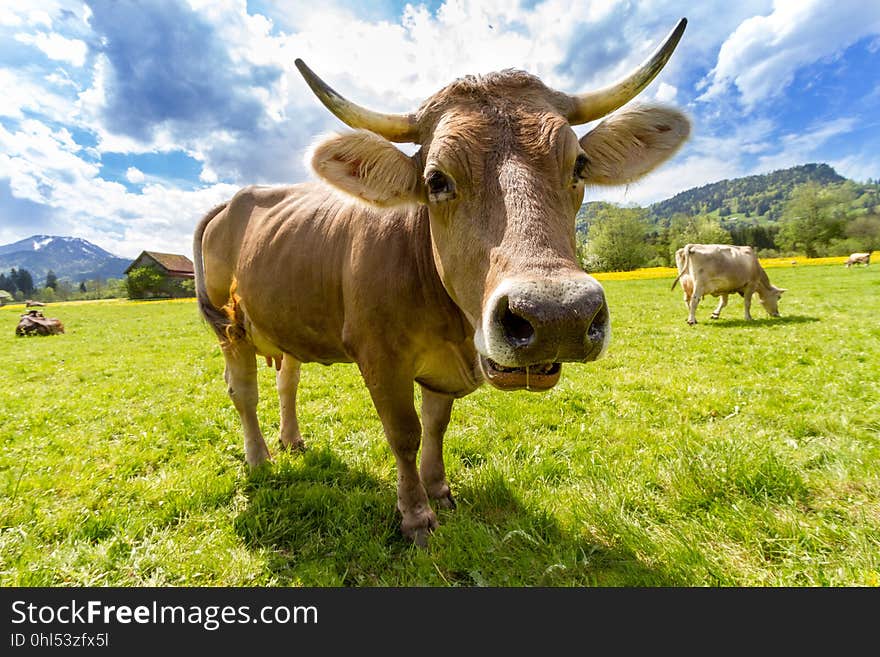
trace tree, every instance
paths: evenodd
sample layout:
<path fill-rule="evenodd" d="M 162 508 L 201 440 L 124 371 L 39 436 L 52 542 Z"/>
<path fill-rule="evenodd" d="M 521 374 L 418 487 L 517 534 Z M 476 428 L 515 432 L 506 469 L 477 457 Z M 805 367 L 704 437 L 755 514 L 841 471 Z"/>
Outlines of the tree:
<path fill-rule="evenodd" d="M 29 271 L 23 268 L 18 269 L 12 268 L 10 271 L 10 276 L 16 288 L 24 296 L 31 296 L 35 289 L 32 275 Z"/>
<path fill-rule="evenodd" d="M 841 237 L 845 223 L 844 206 L 847 200 L 844 196 L 845 190 L 838 188 L 828 188 L 812 181 L 798 186 L 792 191 L 789 201 L 784 205 L 782 226 L 776 241 L 785 249 L 792 251 L 803 251 L 808 258 L 818 257 L 822 248 L 828 245 L 832 239 Z"/>
<path fill-rule="evenodd" d="M 845 228 L 845 234 L 861 246 L 856 250 L 870 252 L 876 250 L 880 250 L 880 215 L 863 215 L 852 220 Z"/>
<path fill-rule="evenodd" d="M 649 227 L 646 220 L 646 211 L 641 208 L 622 208 L 610 206 L 600 210 L 590 227 L 586 241 L 580 252 L 582 266 L 589 271 L 628 271 L 643 266 L 653 254 L 647 242 Z"/>
<path fill-rule="evenodd" d="M 710 216 L 702 215 L 691 216 L 679 215 L 674 218 L 669 230 L 669 250 L 670 262 L 674 262 L 675 251 L 686 244 L 732 244 L 731 234 L 721 226 L 720 220 Z"/>
<path fill-rule="evenodd" d="M 126 279 L 126 283 L 127 293 L 129 298 L 141 298 L 157 295 L 163 286 L 164 280 L 164 276 L 153 267 L 139 267 L 130 271 Z"/>
<path fill-rule="evenodd" d="M 54 291 L 57 287 L 58 282 L 57 277 L 53 270 L 50 269 L 46 274 L 46 278 L 45 287 L 50 288 Z"/>
<path fill-rule="evenodd" d="M 79 291 L 82 293 L 86 293 L 87 289 L 85 281 L 81 281 L 79 285 Z"/>

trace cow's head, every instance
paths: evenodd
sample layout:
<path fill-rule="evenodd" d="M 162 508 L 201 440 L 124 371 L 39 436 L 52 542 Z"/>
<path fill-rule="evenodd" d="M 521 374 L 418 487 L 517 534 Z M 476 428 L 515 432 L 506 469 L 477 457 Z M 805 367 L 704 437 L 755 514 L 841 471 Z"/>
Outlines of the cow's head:
<path fill-rule="evenodd" d="M 330 88 L 299 59 L 295 63 L 318 98 L 355 132 L 331 137 L 313 151 L 312 166 L 327 182 L 373 205 L 423 204 L 428 210 L 435 263 L 445 289 L 470 322 L 484 374 L 490 383 L 502 389 L 548 389 L 557 383 L 563 361 L 592 361 L 604 353 L 610 337 L 609 313 L 601 285 L 579 267 L 575 249 L 575 217 L 583 199 L 585 184 L 614 185 L 636 181 L 672 155 L 689 135 L 689 121 L 678 111 L 657 105 L 620 110 L 579 139 L 570 127 L 602 118 L 630 101 L 656 76 L 671 55 L 687 23 L 683 18 L 655 53 L 631 75 L 605 89 L 574 96 L 551 90 L 529 73 L 509 70 L 484 76 L 460 78 L 428 99 L 413 115 L 382 115 L 349 102 Z M 390 142 L 420 144 L 416 154 L 409 157 Z"/>
<path fill-rule="evenodd" d="M 762 305 L 768 314 L 772 317 L 781 317 L 778 308 L 778 303 L 782 295 L 786 290 L 783 288 L 779 288 L 769 283 L 766 287 L 758 288 L 758 295 Z"/>

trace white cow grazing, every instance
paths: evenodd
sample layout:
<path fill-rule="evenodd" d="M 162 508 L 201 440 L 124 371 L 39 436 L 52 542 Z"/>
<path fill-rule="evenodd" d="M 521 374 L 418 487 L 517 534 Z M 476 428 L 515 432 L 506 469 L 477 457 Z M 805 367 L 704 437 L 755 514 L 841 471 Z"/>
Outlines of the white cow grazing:
<path fill-rule="evenodd" d="M 676 251 L 676 262 L 679 273 L 672 285 L 672 290 L 680 279 L 689 311 L 688 324 L 696 324 L 696 310 L 703 296 L 710 294 L 721 298 L 710 318 L 718 319 L 722 310 L 727 304 L 729 293 L 739 293 L 744 299 L 744 319 L 751 320 L 750 309 L 752 293 L 757 293 L 763 306 L 771 317 L 779 317 L 778 301 L 785 290 L 772 285 L 766 273 L 760 264 L 752 247 L 717 244 L 688 244 Z"/>
<path fill-rule="evenodd" d="M 847 268 L 851 267 L 853 265 L 858 264 L 862 264 L 869 267 L 870 261 L 870 252 L 866 252 L 864 253 L 852 253 L 849 257 L 845 264 Z"/>

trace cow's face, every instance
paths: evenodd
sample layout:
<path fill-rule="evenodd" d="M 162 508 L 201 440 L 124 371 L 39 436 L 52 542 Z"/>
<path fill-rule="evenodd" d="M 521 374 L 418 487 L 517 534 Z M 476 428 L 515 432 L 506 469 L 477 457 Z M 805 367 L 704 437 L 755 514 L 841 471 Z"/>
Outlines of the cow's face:
<path fill-rule="evenodd" d="M 772 317 L 779 317 L 778 304 L 780 298 L 785 291 L 786 290 L 772 285 L 767 288 L 759 291 L 759 298 L 762 305 L 768 314 Z"/>
<path fill-rule="evenodd" d="M 508 71 L 478 78 L 466 77 L 435 94 L 412 117 L 379 117 L 360 108 L 343 111 L 350 125 L 370 125 L 396 141 L 414 141 L 421 146 L 413 156 L 406 156 L 384 137 L 363 130 L 330 138 L 316 148 L 311 161 L 317 173 L 332 184 L 368 202 L 387 207 L 402 204 L 422 204 L 428 211 L 435 264 L 446 290 L 470 322 L 484 374 L 489 382 L 502 389 L 549 389 L 558 381 L 562 362 L 595 360 L 604 352 L 610 337 L 609 313 L 601 285 L 579 268 L 575 254 L 575 218 L 587 184 L 621 184 L 637 180 L 675 152 L 689 133 L 689 121 L 678 111 L 657 106 L 639 107 L 616 113 L 578 140 L 571 124 L 599 118 L 578 110 L 577 99 L 549 90 L 535 77 L 522 72 Z M 330 109 L 336 93 L 309 82 Z"/>

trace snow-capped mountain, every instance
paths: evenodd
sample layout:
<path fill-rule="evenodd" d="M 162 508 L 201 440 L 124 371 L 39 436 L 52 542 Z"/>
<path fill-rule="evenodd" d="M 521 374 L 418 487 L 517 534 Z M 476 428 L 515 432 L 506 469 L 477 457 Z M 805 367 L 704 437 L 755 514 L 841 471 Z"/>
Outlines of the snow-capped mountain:
<path fill-rule="evenodd" d="M 44 285 L 47 272 L 52 269 L 60 281 L 66 279 L 76 283 L 83 280 L 98 278 L 122 278 L 126 267 L 131 263 L 131 259 L 121 258 L 82 238 L 42 235 L 34 235 L 14 243 L 0 246 L 0 272 L 7 273 L 12 268 L 24 268 L 30 272 L 36 285 Z"/>

